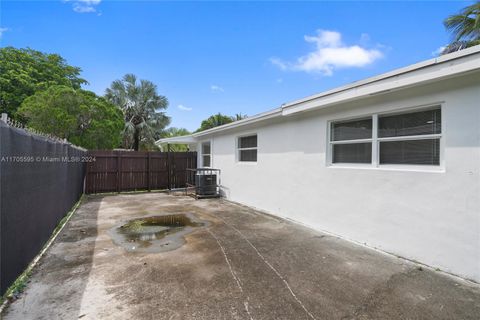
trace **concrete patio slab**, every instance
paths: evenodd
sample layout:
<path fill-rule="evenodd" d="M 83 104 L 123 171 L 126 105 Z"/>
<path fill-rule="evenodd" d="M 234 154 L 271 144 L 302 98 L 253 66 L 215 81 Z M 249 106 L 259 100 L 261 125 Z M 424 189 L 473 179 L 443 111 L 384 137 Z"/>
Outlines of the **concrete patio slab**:
<path fill-rule="evenodd" d="M 278 218 L 221 199 L 201 200 L 158 193 L 87 197 L 35 269 L 24 294 L 7 308 L 3 315 L 4 319 L 292 319 L 480 319 L 480 286 L 414 264 Z M 157 253 L 129 252 L 113 243 L 107 231 L 120 222 L 144 216 L 171 214 L 190 213 L 211 223 L 185 236 L 185 244 L 176 250 Z"/>

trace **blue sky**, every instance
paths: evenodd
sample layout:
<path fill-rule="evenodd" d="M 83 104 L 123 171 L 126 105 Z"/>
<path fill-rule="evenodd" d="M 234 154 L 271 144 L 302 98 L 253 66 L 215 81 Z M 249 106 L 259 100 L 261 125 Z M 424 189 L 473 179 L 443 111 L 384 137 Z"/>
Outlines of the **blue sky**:
<path fill-rule="evenodd" d="M 278 107 L 283 103 L 433 57 L 437 49 L 449 42 L 450 38 L 442 24 L 443 18 L 474 2 L 470 1 L 414 2 L 387 1 L 379 2 L 336 1 L 282 2 L 267 1 L 261 2 L 206 2 L 75 0 L 60 1 L 2 1 L 0 5 L 0 46 L 28 47 L 45 52 L 61 54 L 71 64 L 83 68 L 82 76 L 91 83 L 84 88 L 102 94 L 112 81 L 130 72 L 157 84 L 159 93 L 167 96 L 170 102 L 167 114 L 172 117 L 172 126 L 195 130 L 203 119 L 217 112 L 232 115 L 239 113 L 251 115 Z"/>

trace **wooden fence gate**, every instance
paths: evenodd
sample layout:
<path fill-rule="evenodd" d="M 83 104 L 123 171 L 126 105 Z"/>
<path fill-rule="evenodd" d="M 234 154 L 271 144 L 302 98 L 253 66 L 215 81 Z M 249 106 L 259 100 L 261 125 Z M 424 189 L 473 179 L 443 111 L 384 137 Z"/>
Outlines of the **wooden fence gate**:
<path fill-rule="evenodd" d="M 122 151 L 89 151 L 88 156 L 95 160 L 87 163 L 85 190 L 86 194 L 109 192 L 135 191 L 138 190 L 156 190 L 180 188 L 185 187 L 186 171 L 187 168 L 196 168 L 197 160 L 197 152 L 144 152 Z"/>

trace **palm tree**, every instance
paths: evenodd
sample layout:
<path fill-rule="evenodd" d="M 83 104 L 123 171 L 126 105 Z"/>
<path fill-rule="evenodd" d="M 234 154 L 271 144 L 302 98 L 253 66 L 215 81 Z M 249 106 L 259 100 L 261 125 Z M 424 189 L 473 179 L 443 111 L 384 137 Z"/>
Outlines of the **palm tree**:
<path fill-rule="evenodd" d="M 480 44 L 480 2 L 477 2 L 465 8 L 458 14 L 455 14 L 450 16 L 444 20 L 444 27 L 451 32 L 453 36 L 453 42 L 446 47 L 441 54 L 445 54 L 464 49 L 465 48 Z"/>
<path fill-rule="evenodd" d="M 189 135 L 190 133 L 191 132 L 184 128 L 170 127 L 162 132 L 161 136 L 162 138 L 175 137 Z"/>
<path fill-rule="evenodd" d="M 153 145 L 156 138 L 158 138 L 163 129 L 170 123 L 170 118 L 158 110 L 165 110 L 168 105 L 168 101 L 166 97 L 158 94 L 156 85 L 147 80 L 141 80 L 137 83 L 137 77 L 132 74 L 127 74 L 120 80 L 115 80 L 106 91 L 106 99 L 120 108 L 123 112 L 125 119 L 125 124 L 123 142 L 124 148 L 132 148 L 138 151 L 141 144 L 147 147 Z"/>
<path fill-rule="evenodd" d="M 166 138 L 182 136 L 189 135 L 190 133 L 187 129 L 183 128 L 171 127 L 162 132 L 160 136 L 162 138 Z M 188 151 L 190 147 L 186 144 L 173 144 L 171 145 L 170 146 L 170 150 L 175 152 L 180 151 Z"/>
<path fill-rule="evenodd" d="M 231 118 L 235 121 L 236 121 L 244 119 L 248 117 L 246 114 L 238 113 L 236 114 L 234 114 L 236 115 Z"/>
<path fill-rule="evenodd" d="M 202 121 L 200 127 L 197 131 L 197 132 L 205 130 L 219 126 L 230 123 L 234 121 L 232 117 L 219 113 L 209 117 L 208 119 Z"/>

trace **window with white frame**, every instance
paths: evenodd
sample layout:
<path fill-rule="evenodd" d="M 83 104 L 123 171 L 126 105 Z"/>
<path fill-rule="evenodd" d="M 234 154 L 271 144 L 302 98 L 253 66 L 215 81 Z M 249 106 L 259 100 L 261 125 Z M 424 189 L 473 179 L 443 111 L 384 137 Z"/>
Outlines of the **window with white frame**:
<path fill-rule="evenodd" d="M 211 165 L 211 142 L 209 141 L 205 141 L 207 142 L 202 142 L 201 147 L 202 167 L 210 167 Z"/>
<path fill-rule="evenodd" d="M 335 122 L 331 124 L 331 136 L 330 134 L 332 149 L 332 163 L 372 163 L 372 117 L 340 122 Z"/>
<path fill-rule="evenodd" d="M 440 141 L 442 132 L 441 115 L 441 108 L 437 106 L 432 108 L 406 112 L 386 114 L 377 114 L 367 117 L 345 121 L 335 121 L 330 124 L 330 160 L 332 164 L 345 164 L 402 165 L 427 165 L 436 166 L 440 165 Z"/>
<path fill-rule="evenodd" d="M 251 135 L 247 136 L 240 137 L 239 136 L 237 145 L 238 147 L 238 161 L 243 162 L 256 162 L 257 160 L 257 148 L 258 150 L 257 143 L 257 135 Z"/>

